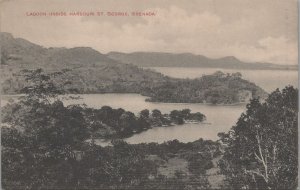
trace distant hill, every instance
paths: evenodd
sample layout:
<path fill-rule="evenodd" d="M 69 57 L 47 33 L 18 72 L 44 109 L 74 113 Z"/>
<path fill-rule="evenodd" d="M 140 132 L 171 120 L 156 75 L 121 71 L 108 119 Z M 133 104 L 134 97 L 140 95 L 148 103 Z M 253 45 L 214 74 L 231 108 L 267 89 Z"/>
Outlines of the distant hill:
<path fill-rule="evenodd" d="M 89 47 L 79 47 L 67 49 L 68 48 L 45 48 L 41 46 L 32 43 L 24 39 L 18 38 L 14 38 L 11 34 L 7 33 L 0 33 L 0 39 L 2 48 L 1 52 L 3 56 L 2 61 L 2 65 L 15 65 L 27 67 L 38 67 L 36 66 L 50 67 L 59 66 L 57 67 L 72 66 L 84 66 L 93 64 L 97 63 L 99 65 L 110 64 L 117 63 L 117 61 L 111 59 L 97 51 Z"/>
<path fill-rule="evenodd" d="M 74 85 L 78 89 L 82 92 L 88 93 L 97 92 L 111 92 L 122 91 L 124 87 L 129 92 L 136 92 L 135 89 L 138 83 L 146 83 L 163 82 L 168 78 L 159 73 L 152 71 L 139 68 L 134 65 L 120 63 L 89 47 L 63 48 L 45 48 L 30 42 L 24 39 L 14 38 L 10 33 L 0 33 L 1 51 L 1 79 L 6 82 L 1 86 L 5 93 L 14 93 L 21 87 L 24 82 L 20 80 L 17 83 L 18 78 L 12 75 L 23 69 L 34 69 L 41 68 L 48 72 L 53 71 L 57 71 L 65 69 L 70 71 L 68 71 L 66 80 L 70 80 Z M 117 87 L 119 83 L 123 83 L 123 87 Z"/>
<path fill-rule="evenodd" d="M 232 75 L 220 72 L 192 80 L 186 79 L 178 79 L 165 76 L 160 73 L 148 69 L 144 69 L 135 65 L 127 63 L 122 63 L 108 55 L 103 54 L 89 47 L 63 48 L 45 48 L 30 42 L 24 39 L 14 38 L 11 34 L 5 33 L 0 33 L 1 49 L 1 91 L 5 94 L 13 94 L 20 93 L 20 89 L 27 85 L 25 80 L 19 75 L 21 70 L 26 69 L 36 69 L 41 68 L 46 72 L 65 71 L 63 76 L 55 78 L 55 82 L 62 84 L 62 82 L 71 81 L 71 89 L 75 89 L 80 93 L 138 93 L 150 97 L 149 101 L 166 102 L 187 102 L 228 104 L 247 101 L 250 97 L 263 97 L 267 94 L 260 88 L 253 83 L 245 80 L 237 73 Z M 187 57 L 194 57 L 187 54 L 181 54 L 183 56 L 177 55 L 178 59 Z M 203 57 L 203 60 L 208 58 Z"/>
<path fill-rule="evenodd" d="M 197 55 L 189 53 L 185 53 L 175 54 L 171 53 L 151 52 L 139 52 L 129 53 L 111 52 L 106 55 L 110 58 L 124 63 L 128 63 L 136 65 L 142 67 L 191 67 L 214 68 L 237 69 L 268 69 L 289 70 L 287 69 L 293 70 L 297 70 L 297 65 L 279 65 L 268 63 L 250 63 L 244 62 L 239 60 L 233 56 L 229 56 L 217 59 L 213 59 L 206 57 L 202 55 Z"/>

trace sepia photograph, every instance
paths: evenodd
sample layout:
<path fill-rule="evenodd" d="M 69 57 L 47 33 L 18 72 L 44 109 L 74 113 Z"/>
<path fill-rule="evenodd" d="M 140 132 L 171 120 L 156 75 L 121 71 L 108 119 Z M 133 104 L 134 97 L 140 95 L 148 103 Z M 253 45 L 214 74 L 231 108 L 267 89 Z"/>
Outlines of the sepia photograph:
<path fill-rule="evenodd" d="M 299 190 L 298 96 L 298 0 L 290 0 L 101 0 L 0 0 L 0 40 L 1 160 L 1 189 L 6 190 L 219 190 Z"/>

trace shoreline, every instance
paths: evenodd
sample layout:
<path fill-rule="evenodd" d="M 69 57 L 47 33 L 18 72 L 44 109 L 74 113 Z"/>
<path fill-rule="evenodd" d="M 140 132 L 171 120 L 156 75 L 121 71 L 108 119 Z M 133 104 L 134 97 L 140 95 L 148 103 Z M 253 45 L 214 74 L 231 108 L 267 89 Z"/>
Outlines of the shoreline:
<path fill-rule="evenodd" d="M 212 67 L 207 67 L 191 66 L 173 66 L 143 66 L 141 67 L 147 69 L 158 68 L 191 68 L 208 69 L 215 69 L 232 70 L 249 70 L 253 71 L 258 70 L 266 70 L 288 71 L 297 71 L 297 65 L 294 66 L 296 67 L 283 68 L 242 68 L 244 69 L 236 68 L 228 68 Z"/>
<path fill-rule="evenodd" d="M 117 136 L 109 138 L 98 138 L 96 137 L 85 140 L 90 143 L 94 138 L 95 144 L 96 144 L 100 146 L 104 145 L 105 146 L 112 146 L 112 141 L 118 139 L 122 140 L 128 143 L 126 140 L 134 136 L 134 135 L 138 135 L 142 133 L 146 132 L 152 129 L 159 128 L 178 127 L 185 127 L 185 125 L 194 124 L 201 124 L 210 126 L 212 124 L 204 121 L 200 122 L 201 121 L 197 122 L 197 123 L 191 120 L 188 120 L 183 124 L 178 125 L 180 124 L 171 123 L 170 125 L 164 126 L 151 126 L 150 128 L 142 130 L 142 131 L 135 132 L 130 135 L 124 136 Z M 154 143 L 162 144 L 155 141 L 151 142 L 149 142 L 135 143 L 133 144 L 140 144 L 147 143 L 145 144 Z M 173 139 L 171 140 L 166 140 L 166 142 L 168 141 L 177 140 L 179 139 Z M 210 139 L 205 139 L 208 140 L 212 140 Z M 181 143 L 185 143 L 187 142 L 183 142 Z M 200 125 L 199 127 L 201 127 Z M 213 139 L 212 141 L 214 141 Z M 192 140 L 191 142 L 193 142 Z M 132 144 L 131 142 L 130 144 Z"/>
<path fill-rule="evenodd" d="M 194 104 L 201 105 L 218 106 L 234 106 L 245 105 L 249 103 L 250 102 L 240 102 L 228 104 L 224 103 L 218 104 L 208 103 L 204 103 L 182 102 L 165 102 L 151 101 L 147 101 L 148 98 L 152 98 L 138 93 L 128 93 L 110 92 L 104 92 L 102 93 L 94 93 L 70 94 L 58 95 L 61 96 L 72 96 L 89 95 L 94 95 L 111 94 L 126 94 L 131 95 L 129 94 L 135 95 L 139 95 L 143 97 L 145 97 L 145 102 L 150 102 L 154 104 L 172 104 L 183 105 Z M 11 98 L 25 96 L 22 94 L 1 94 L 0 97 L 1 100 L 3 100 Z M 80 97 L 78 98 L 83 98 L 81 97 Z"/>

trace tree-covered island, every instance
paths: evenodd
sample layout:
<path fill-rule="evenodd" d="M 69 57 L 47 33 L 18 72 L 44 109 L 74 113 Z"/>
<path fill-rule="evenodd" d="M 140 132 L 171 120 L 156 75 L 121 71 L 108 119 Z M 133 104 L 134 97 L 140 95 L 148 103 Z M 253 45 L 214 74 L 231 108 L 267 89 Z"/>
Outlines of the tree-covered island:
<path fill-rule="evenodd" d="M 2 116 L 2 174 L 2 184 L 5 189 L 67 189 L 159 189 L 164 188 L 183 189 L 188 181 L 191 188 L 198 187 L 207 188 L 210 184 L 205 176 L 206 170 L 213 167 L 212 159 L 221 153 L 217 142 L 200 140 L 190 143 L 182 143 L 176 140 L 159 144 L 155 143 L 131 145 L 118 138 L 127 137 L 134 133 L 146 130 L 152 127 L 167 126 L 174 124 L 183 124 L 187 121 L 202 122 L 206 117 L 200 113 L 191 113 L 190 109 L 174 110 L 169 114 L 163 114 L 158 110 L 142 110 L 137 117 L 133 113 L 120 109 L 115 109 L 105 106 L 100 109 L 93 109 L 80 105 L 65 106 L 57 96 L 64 93 L 64 88 L 54 85 L 53 77 L 62 73 L 45 74 L 42 69 L 24 72 L 25 79 L 31 84 L 21 91 L 26 94 L 17 101 L 8 103 L 3 109 Z M 113 138 L 112 146 L 102 147 L 89 140 L 100 137 Z"/>
<path fill-rule="evenodd" d="M 28 70 L 21 72 L 25 79 L 30 85 L 23 88 L 21 91 L 26 96 L 21 96 L 19 101 L 10 103 L 2 109 L 7 110 L 3 116 L 4 122 L 10 122 L 17 118 L 22 119 L 28 115 L 21 115 L 27 112 L 26 110 L 34 109 L 38 113 L 53 113 L 57 110 L 60 110 L 61 114 L 57 115 L 57 113 L 53 116 L 62 117 L 74 114 L 81 118 L 86 128 L 90 138 L 97 138 L 106 139 L 123 138 L 132 136 L 133 134 L 142 132 L 154 127 L 166 127 L 176 125 L 183 125 L 184 123 L 191 122 L 196 123 L 204 121 L 207 118 L 201 112 L 193 113 L 192 114 L 190 109 L 176 110 L 171 111 L 169 114 L 163 114 L 160 110 L 156 109 L 150 111 L 147 109 L 141 110 L 139 114 L 135 115 L 135 114 L 122 108 L 114 109 L 108 106 L 104 106 L 99 109 L 89 108 L 85 106 L 77 105 L 73 105 L 65 106 L 57 94 L 64 94 L 66 86 L 71 85 L 65 83 L 62 85 L 54 85 L 55 78 L 63 73 L 57 72 L 49 74 L 46 73 L 41 69 L 29 71 Z M 41 122 L 45 122 L 48 120 L 42 121 L 41 115 L 37 114 L 35 116 L 40 118 Z M 39 108 L 34 106 L 39 105 Z"/>
<path fill-rule="evenodd" d="M 76 105 L 65 107 L 60 100 L 52 101 L 64 91 L 55 87 L 48 75 L 38 70 L 28 73 L 27 77 L 31 85 L 24 89 L 27 96 L 23 96 L 20 101 L 8 104 L 2 111 L 1 147 L 2 165 L 2 185 L 4 189 L 126 189 L 130 190 L 141 189 L 145 190 L 154 189 L 180 190 L 185 189 L 257 189 L 261 190 L 270 189 L 295 189 L 297 185 L 298 157 L 298 127 L 298 90 L 290 86 L 281 91 L 276 90 L 262 103 L 257 99 L 250 100 L 246 112 L 241 115 L 236 124 L 229 132 L 220 134 L 220 141 L 215 141 L 200 139 L 194 142 L 182 143 L 177 140 L 170 141 L 160 144 L 155 143 L 129 144 L 121 140 L 116 139 L 112 141 L 112 146 L 103 147 L 87 141 L 91 136 L 93 129 L 98 130 L 97 126 L 105 126 L 116 120 L 116 127 L 122 135 L 127 135 L 126 130 L 133 131 L 136 123 L 163 125 L 166 119 L 179 125 L 184 120 L 192 120 L 203 119 L 203 115 L 197 114 L 191 114 L 189 110 L 173 111 L 165 116 L 157 110 L 150 112 L 143 109 L 137 117 L 123 110 L 104 107 L 96 110 L 87 108 L 82 105 Z M 158 118 L 148 123 L 146 118 Z"/>
<path fill-rule="evenodd" d="M 11 35 L 7 33 L 0 33 L 0 40 L 3 47 L 1 50 L 1 86 L 2 94 L 19 94 L 21 89 L 28 85 L 19 72 L 25 69 L 30 70 L 41 68 L 48 73 L 65 71 L 64 75 L 57 77 L 55 83 L 59 84 L 66 81 L 72 81 L 72 88 L 81 94 L 98 93 L 138 93 L 149 97 L 148 101 L 159 102 L 186 103 L 201 103 L 224 104 L 247 103 L 250 99 L 259 97 L 265 98 L 268 94 L 257 85 L 244 79 L 240 73 L 225 73 L 218 71 L 212 74 L 203 76 L 199 75 L 196 79 L 182 79 L 165 76 L 152 70 L 139 67 L 135 65 L 125 63 L 112 59 L 108 56 L 88 47 L 78 47 L 69 49 L 65 48 L 45 48 L 30 42 L 24 39 L 15 38 Z"/>
<path fill-rule="evenodd" d="M 26 93 L 19 101 L 10 103 L 1 109 L 1 179 L 3 189 L 24 189 L 28 190 L 57 189 L 102 189 L 152 190 L 237 189 L 261 190 L 272 189 L 294 189 L 298 188 L 298 111 L 298 90 L 291 86 L 275 90 L 263 101 L 258 98 L 266 93 L 254 84 L 241 78 L 239 74 L 225 74 L 220 72 L 195 79 L 177 79 L 166 77 L 158 73 L 127 64 L 121 64 L 90 48 L 42 48 L 23 39 L 18 39 L 5 35 L 1 40 L 1 64 L 2 92 L 9 94 Z M 166 115 L 157 110 L 143 110 L 137 115 L 121 109 L 113 109 L 106 106 L 99 109 L 91 109 L 81 105 L 65 106 L 56 95 L 75 91 L 81 93 L 132 92 L 147 95 L 154 101 L 187 102 L 226 104 L 239 102 L 245 97 L 251 98 L 250 103 L 246 105 L 246 111 L 242 113 L 234 126 L 227 132 L 219 134 L 220 139 L 216 141 L 200 139 L 194 142 L 182 143 L 177 140 L 169 141 L 161 144 L 155 143 L 129 144 L 117 137 L 125 137 L 147 129 L 151 126 L 167 126 L 173 123 L 178 124 L 194 120 L 201 121 L 205 118 L 201 113 L 192 113 L 188 110 L 175 110 Z M 115 137 L 111 146 L 101 147 L 88 139 L 102 137 Z M 44 68 L 46 74 L 39 70 L 32 71 L 22 76 L 18 75 L 22 69 Z"/>

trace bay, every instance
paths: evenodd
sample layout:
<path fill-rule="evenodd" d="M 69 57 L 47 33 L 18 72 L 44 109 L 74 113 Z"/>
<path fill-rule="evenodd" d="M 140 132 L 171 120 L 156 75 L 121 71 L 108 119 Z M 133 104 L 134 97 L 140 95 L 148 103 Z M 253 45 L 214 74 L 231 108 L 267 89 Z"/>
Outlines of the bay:
<path fill-rule="evenodd" d="M 128 143 L 136 144 L 137 143 L 147 143 L 154 142 L 161 143 L 165 141 L 176 139 L 182 142 L 191 142 L 200 138 L 214 140 L 218 139 L 217 133 L 222 132 L 227 132 L 235 123 L 240 115 L 245 109 L 245 104 L 229 105 L 212 105 L 189 103 L 159 103 L 147 102 L 144 100 L 148 97 L 137 94 L 112 94 L 88 94 L 80 95 L 81 99 L 76 99 L 64 100 L 65 105 L 80 104 L 85 104 L 89 107 L 96 108 L 100 108 L 103 106 L 109 106 L 113 108 L 121 108 L 139 115 L 140 110 L 147 109 L 152 110 L 157 109 L 164 113 L 168 113 L 173 110 L 180 110 L 188 108 L 193 112 L 200 112 L 206 115 L 207 119 L 205 122 L 197 124 L 192 124 L 178 125 L 167 127 L 159 127 L 153 128 L 139 134 L 136 134 L 129 138 L 125 139 Z"/>
<path fill-rule="evenodd" d="M 197 124 L 192 124 L 178 125 L 167 127 L 161 127 L 153 128 L 139 134 L 136 134 L 129 138 L 123 139 L 131 144 L 156 142 L 161 143 L 170 140 L 176 139 L 182 142 L 190 142 L 200 138 L 214 140 L 218 139 L 217 133 L 222 132 L 227 132 L 237 121 L 239 117 L 245 110 L 245 104 L 229 105 L 213 105 L 189 103 L 161 103 L 147 102 L 145 101 L 148 97 L 137 94 L 125 94 L 109 93 L 107 94 L 81 94 L 79 99 L 63 99 L 64 105 L 85 104 L 89 107 L 96 108 L 100 108 L 103 106 L 109 106 L 113 108 L 122 108 L 127 111 L 130 111 L 138 115 L 141 110 L 146 109 L 152 110 L 157 109 L 164 113 L 168 113 L 173 110 L 189 109 L 193 112 L 200 112 L 206 115 L 207 119 L 205 122 Z M 298 86 L 298 72 L 296 71 L 259 70 L 240 70 L 209 68 L 180 68 L 152 67 L 151 69 L 160 72 L 165 75 L 178 78 L 195 78 L 214 73 L 219 70 L 226 73 L 240 72 L 243 76 L 243 78 L 255 83 L 264 89 L 268 92 L 271 92 L 277 88 L 283 88 L 288 85 Z M 1 107 L 6 104 L 11 96 L 1 96 Z M 108 143 L 100 139 L 99 138 L 99 144 Z"/>
<path fill-rule="evenodd" d="M 242 78 L 250 81 L 254 83 L 262 88 L 269 93 L 273 91 L 277 88 L 281 89 L 288 85 L 298 86 L 298 70 L 242 70 L 232 69 L 210 68 L 193 68 L 171 67 L 149 67 L 147 68 L 161 73 L 167 76 L 178 78 L 189 78 L 191 79 L 199 77 L 203 75 L 207 75 L 212 74 L 217 71 L 221 71 L 225 73 L 232 73 L 239 72 L 242 74 Z"/>

